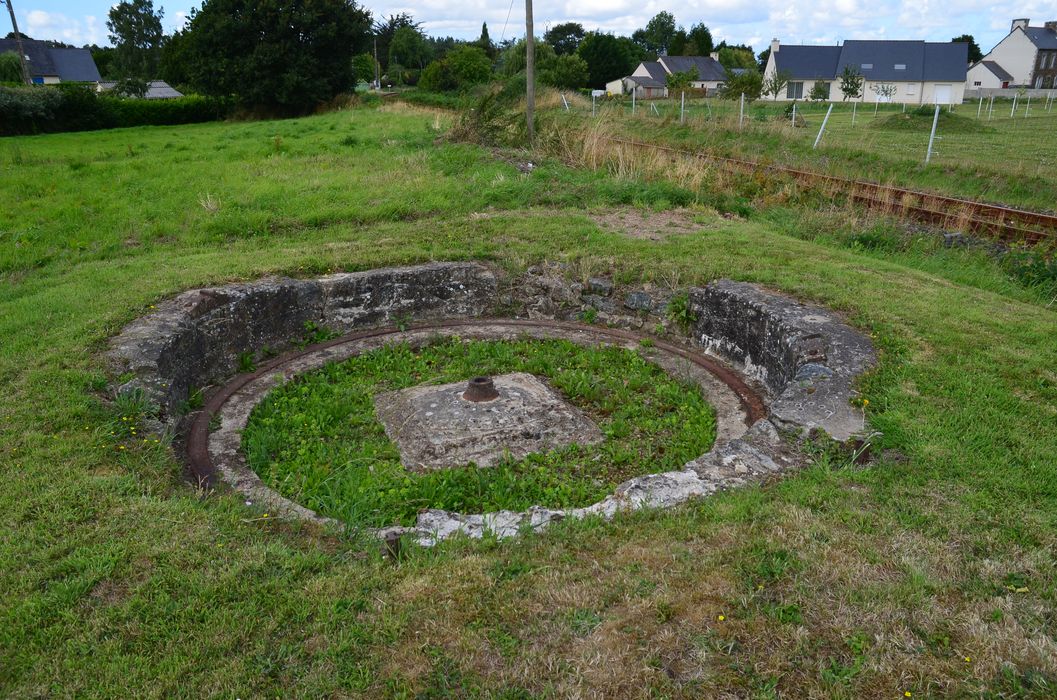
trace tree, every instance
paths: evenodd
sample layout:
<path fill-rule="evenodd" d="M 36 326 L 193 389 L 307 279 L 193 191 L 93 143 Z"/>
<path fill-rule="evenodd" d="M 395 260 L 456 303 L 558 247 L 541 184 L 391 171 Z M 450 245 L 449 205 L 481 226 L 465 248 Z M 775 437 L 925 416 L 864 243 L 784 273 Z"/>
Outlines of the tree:
<path fill-rule="evenodd" d="M 809 98 L 813 101 L 819 102 L 828 100 L 830 95 L 830 84 L 824 81 L 816 80 L 813 85 L 809 94 Z"/>
<path fill-rule="evenodd" d="M 612 34 L 596 32 L 589 32 L 578 47 L 578 55 L 587 63 L 589 76 L 588 86 L 601 89 L 607 82 L 629 75 L 637 64 L 626 44 Z"/>
<path fill-rule="evenodd" d="M 432 62 L 424 69 L 420 78 L 418 85 L 419 89 L 435 92 L 444 92 L 457 90 L 458 84 L 451 70 L 450 63 L 445 59 L 440 59 Z"/>
<path fill-rule="evenodd" d="M 373 83 L 380 72 L 377 64 L 373 57 L 370 53 L 362 53 L 352 57 L 352 66 L 354 85 L 362 82 Z"/>
<path fill-rule="evenodd" d="M 585 31 L 581 23 L 571 22 L 556 24 L 544 34 L 544 41 L 552 46 L 558 55 L 564 55 L 575 54 L 580 43 L 585 38 Z"/>
<path fill-rule="evenodd" d="M 391 15 L 383 21 L 378 22 L 373 25 L 374 38 L 377 44 L 377 55 L 383 71 L 388 69 L 389 48 L 393 37 L 400 28 L 405 27 L 420 28 L 420 23 L 414 21 L 412 15 L 405 13 L 400 13 L 396 15 Z"/>
<path fill-rule="evenodd" d="M 163 40 L 162 22 L 163 10 L 154 11 L 152 0 L 124 0 L 110 9 L 107 24 L 110 40 L 115 46 L 113 61 L 113 73 L 120 78 L 132 78 L 144 81 L 148 81 L 157 77 L 158 68 Z"/>
<path fill-rule="evenodd" d="M 631 37 L 649 53 L 657 55 L 666 54 L 676 31 L 676 23 L 673 14 L 663 10 L 657 14 L 649 21 L 644 29 L 636 31 Z"/>
<path fill-rule="evenodd" d="M 423 69 L 430 59 L 429 47 L 422 32 L 416 27 L 405 26 L 397 29 L 393 36 L 389 45 L 389 63 L 411 68 Z"/>
<path fill-rule="evenodd" d="M 751 48 L 743 46 L 728 46 L 722 43 L 718 49 L 718 60 L 725 69 L 730 70 L 736 68 L 753 69 L 757 69 L 757 63 L 755 55 Z"/>
<path fill-rule="evenodd" d="M 709 56 L 714 51 L 714 40 L 708 27 L 702 23 L 692 25 L 687 35 L 688 39 L 686 49 L 684 55 Z"/>
<path fill-rule="evenodd" d="M 964 34 L 959 36 L 952 38 L 951 42 L 960 43 L 965 43 L 969 44 L 968 51 L 968 60 L 971 65 L 982 60 L 983 56 L 981 49 L 971 34 Z"/>
<path fill-rule="evenodd" d="M 371 15 L 352 0 L 302 0 L 294 4 L 286 0 L 205 0 L 199 10 L 193 11 L 186 32 L 186 67 L 191 85 L 204 94 L 235 97 L 241 105 L 282 113 L 303 113 L 353 86 L 352 55 L 367 51 L 370 44 Z"/>
<path fill-rule="evenodd" d="M 475 44 L 483 50 L 489 59 L 493 59 L 496 54 L 496 48 L 490 38 L 487 26 L 487 23 L 483 23 L 481 35 Z"/>
<path fill-rule="evenodd" d="M 864 81 L 864 77 L 860 71 L 859 66 L 845 65 L 840 76 L 840 82 L 839 86 L 842 93 L 844 101 L 861 98 Z"/>
<path fill-rule="evenodd" d="M 875 112 L 876 114 L 878 104 L 882 102 L 890 102 L 892 97 L 896 94 L 897 89 L 895 85 L 890 83 L 876 83 L 870 86 L 871 91 L 874 92 L 877 97 L 875 105 Z"/>
<path fill-rule="evenodd" d="M 788 71 L 780 71 L 776 70 L 767 78 L 763 81 L 762 88 L 762 93 L 777 100 L 781 93 L 786 87 L 792 76 Z"/>
<path fill-rule="evenodd" d="M 24 81 L 20 59 L 15 51 L 0 52 L 0 82 L 23 83 Z"/>
<path fill-rule="evenodd" d="M 525 71 L 526 67 L 526 42 L 522 39 L 510 45 L 500 56 L 498 73 L 509 78 Z M 535 45 L 535 65 L 537 69 L 537 74 L 552 68 L 557 58 L 553 48 L 547 43 L 538 41 Z"/>
<path fill-rule="evenodd" d="M 492 62 L 480 46 L 463 45 L 452 50 L 445 59 L 450 65 L 452 74 L 460 88 L 486 82 L 492 77 Z"/>
<path fill-rule="evenodd" d="M 675 56 L 694 55 L 692 49 L 690 49 L 689 40 L 687 33 L 681 26 L 673 36 L 668 48 L 668 55 Z"/>
<path fill-rule="evenodd" d="M 698 79 L 698 73 L 695 69 L 679 72 L 674 72 L 668 75 L 666 79 L 666 84 L 670 94 L 680 91 L 685 91 L 690 89 L 693 82 Z"/>
<path fill-rule="evenodd" d="M 589 78 L 588 64 L 578 55 L 557 55 L 552 68 L 541 71 L 540 80 L 544 83 L 560 89 L 576 90 L 587 85 Z"/>
<path fill-rule="evenodd" d="M 762 92 L 763 84 L 762 75 L 754 69 L 745 69 L 730 75 L 720 91 L 720 98 L 738 100 L 742 94 L 750 101 L 759 98 Z"/>

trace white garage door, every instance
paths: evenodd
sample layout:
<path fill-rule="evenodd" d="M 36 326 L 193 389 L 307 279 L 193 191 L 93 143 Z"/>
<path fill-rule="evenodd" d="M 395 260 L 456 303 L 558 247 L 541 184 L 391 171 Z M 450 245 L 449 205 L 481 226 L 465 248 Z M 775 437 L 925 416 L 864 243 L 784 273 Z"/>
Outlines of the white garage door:
<path fill-rule="evenodd" d="M 948 84 L 936 84 L 934 91 L 934 104 L 949 104 L 951 101 L 951 90 L 952 86 Z"/>

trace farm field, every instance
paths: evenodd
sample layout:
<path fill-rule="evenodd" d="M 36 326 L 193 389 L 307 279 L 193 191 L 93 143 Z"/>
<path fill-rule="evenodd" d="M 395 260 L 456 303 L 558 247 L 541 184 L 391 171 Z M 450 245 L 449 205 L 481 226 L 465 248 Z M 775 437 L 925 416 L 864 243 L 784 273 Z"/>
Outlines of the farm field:
<path fill-rule="evenodd" d="M 789 103 L 754 102 L 747 105 L 739 127 L 739 102 L 711 98 L 687 100 L 685 123 L 679 125 L 679 99 L 638 101 L 633 118 L 629 101 L 599 103 L 598 112 L 620 130 L 644 140 L 713 151 L 721 155 L 767 161 L 847 177 L 928 190 L 1041 211 L 1054 211 L 1053 191 L 1057 190 L 1057 145 L 1047 136 L 1057 125 L 1057 109 L 1047 110 L 1045 104 L 1031 104 L 1026 118 L 1023 101 L 1011 118 L 1012 102 L 996 100 L 989 114 L 989 104 L 966 103 L 942 111 L 930 167 L 924 165 L 933 115 L 931 106 L 924 107 L 927 114 L 916 114 L 913 105 L 879 105 L 835 103 L 818 149 L 812 148 L 828 108 L 826 103 L 797 102 L 797 127 L 785 112 Z M 574 102 L 575 109 L 566 116 L 572 122 L 585 120 L 591 111 L 590 103 Z"/>
<path fill-rule="evenodd" d="M 1025 285 L 981 250 L 949 249 L 892 221 L 782 202 L 731 217 L 710 208 L 715 195 L 680 183 L 581 170 L 529 154 L 448 142 L 442 137 L 450 118 L 438 112 L 395 105 L 346 110 L 298 120 L 146 128 L 0 139 L 0 527 L 0 693 L 14 697 L 638 697 L 1053 697 L 1057 688 L 1057 309 L 1052 288 Z M 514 274 L 543 261 L 564 263 L 569 276 L 610 275 L 619 284 L 649 282 L 683 288 L 722 277 L 755 282 L 837 309 L 881 349 L 880 365 L 860 386 L 869 423 L 883 434 L 867 467 L 820 447 L 808 469 L 762 486 L 728 492 L 666 512 L 643 512 L 607 522 L 568 522 L 518 541 L 448 542 L 428 551 L 411 547 L 396 565 L 359 540 L 266 517 L 229 493 L 196 490 L 169 444 L 114 436 L 123 416 L 110 399 L 103 353 L 109 338 L 160 301 L 188 288 L 276 274 L 303 276 L 432 260 L 482 260 Z M 1049 175 L 1041 171 L 1016 190 L 1016 174 L 992 174 L 981 156 L 979 193 L 1026 205 L 1040 202 Z M 615 223 L 624 212 L 645 220 L 679 213 L 693 230 L 649 239 Z M 862 170 L 887 181 L 910 163 L 874 142 Z M 737 147 L 770 157 L 787 142 L 762 127 Z M 691 143 L 722 145 L 722 133 L 664 125 L 661 135 Z M 975 178 L 946 163 L 947 175 L 912 172 L 914 179 L 968 189 Z"/>

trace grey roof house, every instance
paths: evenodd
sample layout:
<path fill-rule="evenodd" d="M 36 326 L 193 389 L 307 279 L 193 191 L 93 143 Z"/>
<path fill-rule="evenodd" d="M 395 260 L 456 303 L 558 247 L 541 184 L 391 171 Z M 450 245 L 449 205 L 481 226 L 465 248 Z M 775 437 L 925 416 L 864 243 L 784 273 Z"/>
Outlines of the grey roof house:
<path fill-rule="evenodd" d="M 1057 20 L 1045 22 L 1042 27 L 1031 27 L 1029 19 L 1016 19 L 1011 22 L 1010 32 L 980 61 L 969 69 L 969 88 L 977 91 L 1023 87 L 1039 89 L 1057 89 Z"/>
<path fill-rule="evenodd" d="M 778 71 L 790 77 L 784 93 L 778 95 L 777 100 L 797 100 L 809 96 L 816 83 L 820 83 L 829 100 L 840 100 L 844 97 L 839 88 L 839 79 L 847 66 L 858 72 L 864 77 L 863 93 L 859 99 L 869 102 L 899 102 L 917 104 L 937 104 L 960 103 L 964 94 L 967 66 L 968 44 L 949 42 L 941 43 L 910 40 L 849 40 L 838 46 L 781 45 L 776 38 L 771 45 L 771 52 L 764 74 L 765 81 Z"/>
<path fill-rule="evenodd" d="M 32 82 L 36 84 L 54 84 L 62 82 L 99 82 L 101 77 L 89 50 L 74 48 L 55 48 L 39 41 L 23 39 L 22 44 Z M 0 39 L 0 53 L 11 52 L 18 53 L 18 43 L 13 39 Z"/>
<path fill-rule="evenodd" d="M 643 61 L 630 76 L 612 81 L 606 85 L 606 90 L 611 94 L 633 93 L 640 98 L 652 98 L 668 96 L 667 82 L 668 76 L 677 73 L 695 72 L 695 79 L 691 81 L 691 87 L 706 91 L 718 88 L 727 78 L 726 71 L 717 59 L 717 54 L 709 56 L 661 56 L 655 61 Z"/>
<path fill-rule="evenodd" d="M 183 93 L 170 86 L 167 82 L 159 80 L 151 81 L 147 84 L 147 92 L 143 95 L 143 99 L 153 100 L 164 99 L 172 99 L 183 97 Z M 112 90 L 116 87 L 118 81 L 101 81 L 98 86 L 98 91 L 101 92 Z"/>

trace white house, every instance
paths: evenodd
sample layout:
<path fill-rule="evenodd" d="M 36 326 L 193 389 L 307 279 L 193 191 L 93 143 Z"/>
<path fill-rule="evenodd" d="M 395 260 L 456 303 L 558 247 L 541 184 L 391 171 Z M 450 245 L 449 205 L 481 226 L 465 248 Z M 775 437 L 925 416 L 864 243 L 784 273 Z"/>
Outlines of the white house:
<path fill-rule="evenodd" d="M 692 72 L 696 74 L 690 84 L 692 88 L 708 92 L 718 89 L 726 79 L 726 71 L 718 61 L 718 54 L 714 53 L 710 56 L 661 56 L 655 61 L 642 62 L 630 76 L 612 81 L 606 84 L 607 94 L 630 94 L 633 90 L 636 97 L 642 99 L 668 97 L 667 77 L 675 73 Z"/>
<path fill-rule="evenodd" d="M 990 89 L 1016 87 L 1023 87 L 1048 89 L 1057 87 L 1057 21 L 1046 21 L 1043 27 L 1030 27 L 1030 19 L 1013 19 L 1009 35 L 1004 38 L 979 62 L 968 70 L 968 82 L 971 89 Z"/>
<path fill-rule="evenodd" d="M 880 40 L 849 40 L 838 46 L 782 45 L 774 38 L 764 76 L 765 82 L 778 71 L 784 73 L 789 79 L 784 92 L 766 99 L 793 100 L 809 98 L 816 83 L 821 83 L 828 100 L 837 101 L 844 99 L 840 87 L 840 78 L 846 66 L 857 71 L 865 78 L 860 101 L 918 104 L 956 104 L 962 101 L 966 85 L 968 44 L 957 42 L 940 43 L 920 41 Z"/>

